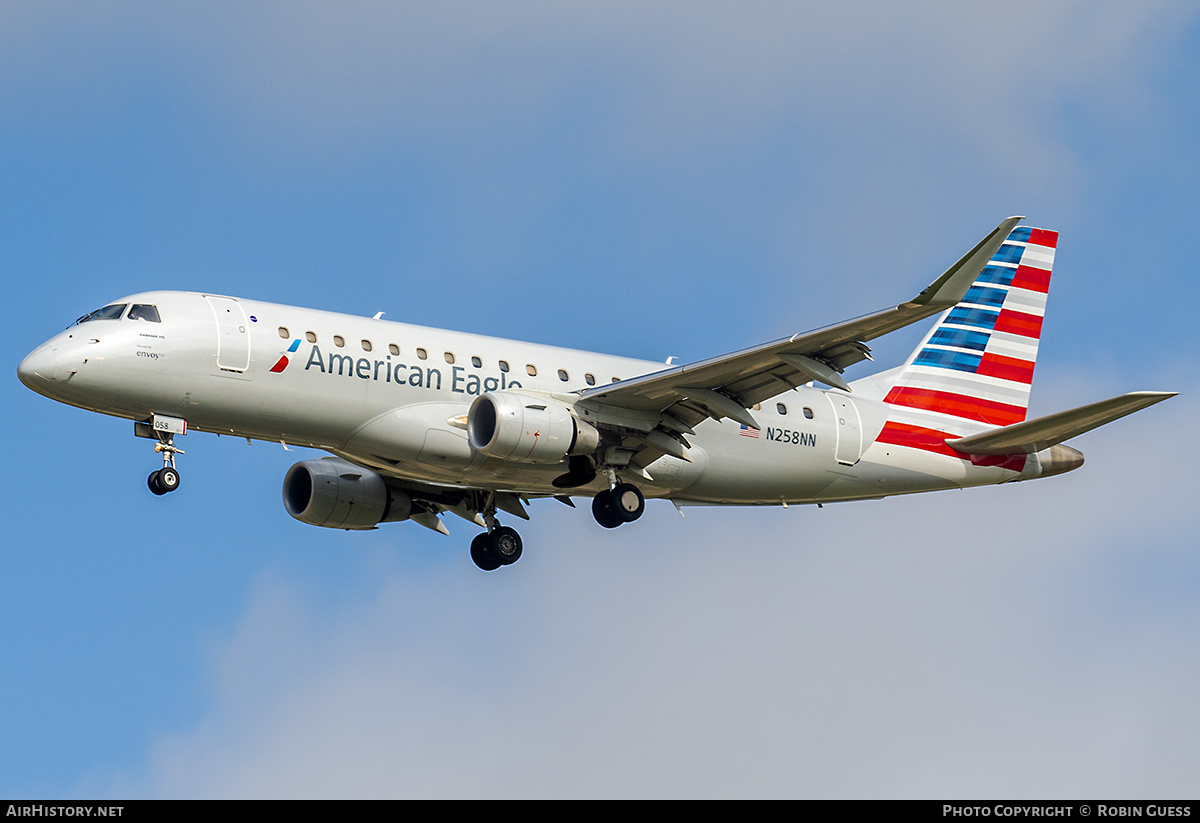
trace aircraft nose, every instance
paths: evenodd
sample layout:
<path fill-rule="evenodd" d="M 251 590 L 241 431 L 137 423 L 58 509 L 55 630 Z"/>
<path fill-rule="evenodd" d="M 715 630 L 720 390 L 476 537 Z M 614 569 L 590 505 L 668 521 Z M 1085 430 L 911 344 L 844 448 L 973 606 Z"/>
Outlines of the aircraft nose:
<path fill-rule="evenodd" d="M 34 350 L 23 359 L 18 367 L 18 376 L 22 383 L 31 389 L 40 393 L 45 388 L 47 384 L 56 381 L 57 363 L 57 351 L 49 345 L 43 345 Z"/>

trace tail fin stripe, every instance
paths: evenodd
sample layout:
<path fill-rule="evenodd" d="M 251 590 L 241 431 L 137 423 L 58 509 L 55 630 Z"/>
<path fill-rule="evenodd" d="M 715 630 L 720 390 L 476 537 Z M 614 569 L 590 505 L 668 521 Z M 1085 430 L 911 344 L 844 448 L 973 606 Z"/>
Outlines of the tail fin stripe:
<path fill-rule="evenodd" d="M 1035 338 L 1000 332 L 992 333 L 985 350 L 985 354 L 998 355 L 1026 361 L 1035 361 L 1039 341 Z"/>
<path fill-rule="evenodd" d="M 908 423 L 888 422 L 891 440 L 881 436 L 880 441 L 946 453 L 943 446 L 930 442 L 932 432 L 956 419 L 969 428 L 981 423 L 993 426 L 1009 426 L 1025 419 L 1056 249 L 1057 232 L 1017 226 L 988 262 L 957 306 L 944 313 L 900 372 L 884 401 L 908 409 Z"/>
<path fill-rule="evenodd" d="M 1007 290 L 974 285 L 967 292 L 963 299 L 963 303 L 998 307 L 1003 305 L 1008 294 Z"/>
<path fill-rule="evenodd" d="M 935 345 L 957 347 L 982 351 L 986 348 L 991 335 L 984 332 L 963 329 L 942 327 L 930 338 L 929 343 Z"/>
<path fill-rule="evenodd" d="M 1027 404 L 1030 389 L 1028 385 L 972 373 L 968 373 L 920 366 L 912 366 L 910 379 L 898 386 L 953 392 L 965 396 L 979 397 L 1010 405 L 1023 406 Z"/>
<path fill-rule="evenodd" d="M 1018 226 L 1009 234 L 1008 241 L 1025 242 L 1029 244 L 1055 248 L 1057 243 L 1058 232 L 1024 226 Z"/>
<path fill-rule="evenodd" d="M 976 372 L 980 364 L 981 355 L 942 349 L 925 349 L 918 354 L 917 358 L 913 361 L 915 365 L 927 365 L 967 372 Z"/>
<path fill-rule="evenodd" d="M 1016 359 L 999 355 L 985 353 L 979 364 L 977 373 L 1026 384 L 1031 384 L 1034 368 L 1034 362 Z"/>
<path fill-rule="evenodd" d="M 1058 236 L 1058 232 L 1048 230 L 1032 228 L 1027 242 L 1034 245 L 1044 246 L 1050 248 L 1056 248 Z"/>
<path fill-rule="evenodd" d="M 1000 426 L 1004 426 L 1024 420 L 1026 413 L 1024 407 L 986 400 L 978 397 L 937 390 L 906 387 L 895 387 L 889 393 L 885 402 L 917 408 Z"/>
<path fill-rule="evenodd" d="M 998 313 L 994 311 L 957 306 L 951 310 L 945 322 L 951 324 L 976 327 L 989 330 L 993 329 L 1002 312 Z"/>
<path fill-rule="evenodd" d="M 995 263 L 1019 263 L 1025 251 L 1024 245 L 1016 245 L 1005 242 L 999 249 L 990 260 Z"/>
<path fill-rule="evenodd" d="M 876 442 L 919 449 L 947 455 L 954 457 L 955 453 L 952 448 L 946 445 L 947 433 L 939 430 L 891 421 L 887 421 L 877 438 Z"/>
<path fill-rule="evenodd" d="M 1003 309 L 996 320 L 994 328 L 995 332 L 1014 334 L 1036 339 L 1040 338 L 1043 316 Z"/>
<path fill-rule="evenodd" d="M 876 442 L 906 447 L 957 457 L 978 466 L 996 466 L 1018 472 L 1023 471 L 1028 458 L 1028 454 L 996 455 L 973 455 L 960 452 L 946 444 L 947 435 L 943 431 L 888 421 L 877 438 Z"/>
<path fill-rule="evenodd" d="M 1009 293 L 1005 308 L 1024 312 L 1029 314 L 1044 315 L 1047 295 L 1023 289 L 1013 289 Z"/>
<path fill-rule="evenodd" d="M 977 278 L 976 283 L 984 283 L 1002 286 L 1010 286 L 1016 271 L 1014 267 L 989 264 Z"/>
<path fill-rule="evenodd" d="M 1015 274 L 1011 284 L 1012 288 L 1019 288 L 1037 292 L 1044 294 L 1048 293 L 1051 274 L 1049 270 L 1042 269 L 1026 265 L 1021 265 L 1015 270 Z"/>

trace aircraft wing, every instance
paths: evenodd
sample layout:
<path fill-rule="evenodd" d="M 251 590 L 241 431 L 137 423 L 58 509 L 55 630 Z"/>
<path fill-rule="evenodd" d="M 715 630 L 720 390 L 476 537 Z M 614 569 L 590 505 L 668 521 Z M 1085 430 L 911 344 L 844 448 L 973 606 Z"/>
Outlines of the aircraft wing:
<path fill-rule="evenodd" d="M 1037 452 L 1174 396 L 1176 392 L 1160 392 L 1143 391 L 1130 393 L 1062 412 L 963 438 L 946 440 L 948 446 L 964 453 L 982 455 L 999 455 Z"/>
<path fill-rule="evenodd" d="M 845 368 L 871 356 L 865 342 L 936 314 L 956 305 L 1022 217 L 1009 217 L 983 239 L 976 246 L 912 300 L 891 308 L 818 330 L 798 334 L 725 355 L 582 391 L 579 399 L 642 412 L 659 412 L 663 417 L 661 428 L 678 441 L 704 418 L 729 418 L 758 429 L 748 410 L 759 402 L 814 380 L 849 391 L 841 374 Z M 661 448 L 654 455 L 673 452 L 669 444 L 654 436 Z"/>

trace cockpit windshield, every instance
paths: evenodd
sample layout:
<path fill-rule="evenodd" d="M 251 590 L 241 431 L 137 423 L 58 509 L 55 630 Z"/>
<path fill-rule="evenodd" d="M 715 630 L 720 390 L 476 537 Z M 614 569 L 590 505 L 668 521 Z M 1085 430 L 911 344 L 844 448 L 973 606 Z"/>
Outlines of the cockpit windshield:
<path fill-rule="evenodd" d="M 76 325 L 95 320 L 110 319 L 114 320 L 120 318 L 128 304 L 111 304 L 81 317 L 76 321 Z"/>
<path fill-rule="evenodd" d="M 128 315 L 128 319 L 157 323 L 161 322 L 159 314 L 156 306 L 148 304 L 133 304 Z"/>
<path fill-rule="evenodd" d="M 121 318 L 129 304 L 110 304 L 81 317 L 76 321 L 75 325 L 95 320 L 116 320 Z M 129 309 L 126 319 L 147 322 L 160 323 L 161 319 L 156 306 L 151 304 L 134 304 Z"/>

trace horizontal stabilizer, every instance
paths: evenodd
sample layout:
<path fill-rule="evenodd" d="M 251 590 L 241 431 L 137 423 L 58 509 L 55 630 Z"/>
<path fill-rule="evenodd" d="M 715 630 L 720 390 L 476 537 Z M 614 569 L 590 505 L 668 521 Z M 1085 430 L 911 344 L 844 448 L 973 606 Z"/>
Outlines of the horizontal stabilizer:
<path fill-rule="evenodd" d="M 1176 392 L 1158 392 L 1145 391 L 1126 394 L 1073 409 L 963 438 L 950 439 L 945 442 L 957 451 L 980 455 L 998 455 L 1037 452 L 1174 396 Z"/>

